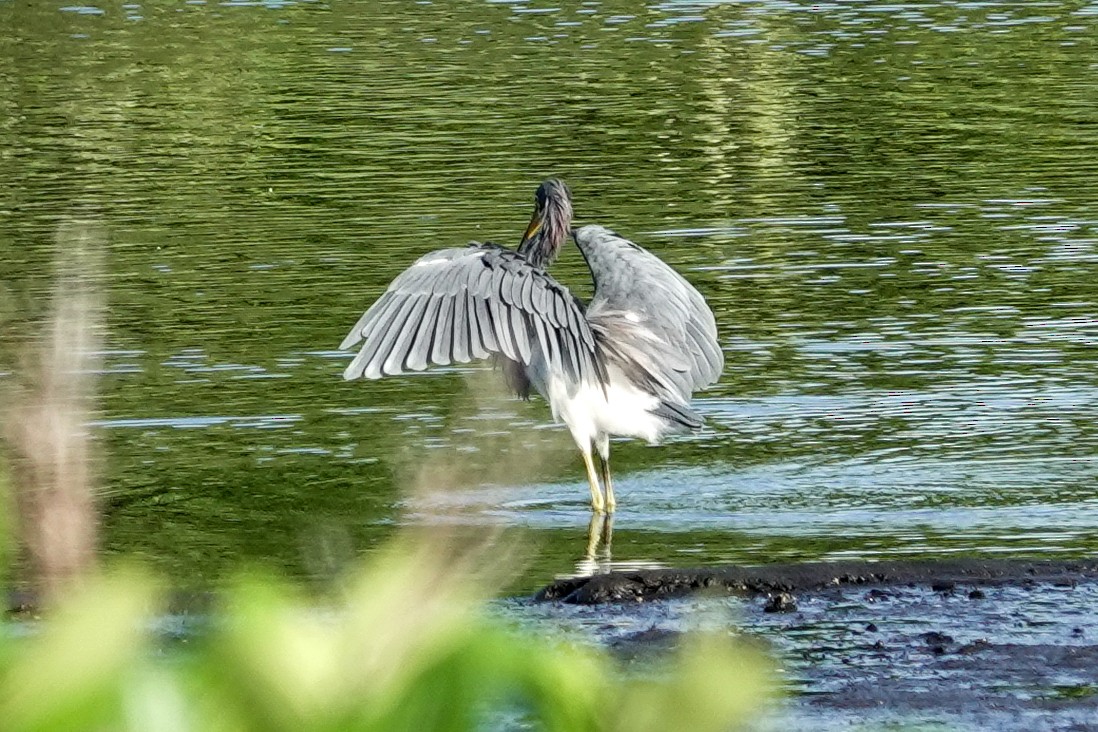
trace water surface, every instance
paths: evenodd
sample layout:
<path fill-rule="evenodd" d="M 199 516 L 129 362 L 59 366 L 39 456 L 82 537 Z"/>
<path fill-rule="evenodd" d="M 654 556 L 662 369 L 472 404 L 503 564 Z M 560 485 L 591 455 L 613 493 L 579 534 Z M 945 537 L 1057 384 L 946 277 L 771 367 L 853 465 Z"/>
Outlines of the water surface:
<path fill-rule="evenodd" d="M 1098 5 L 1092 2 L 565 2 L 272 2 L 0 3 L 0 246 L 3 373 L 18 368 L 20 345 L 38 337 L 52 284 L 59 232 L 86 231 L 104 243 L 108 331 L 96 432 L 107 455 L 103 478 L 106 551 L 143 554 L 184 584 L 208 583 L 241 560 L 270 561 L 297 575 L 322 577 L 405 522 L 444 521 L 514 527 L 531 554 L 523 588 L 574 568 L 586 545 L 587 491 L 578 455 L 565 430 L 549 426 L 545 404 L 510 401 L 490 370 L 462 367 L 368 383 L 343 383 L 338 376 L 350 356 L 334 350 L 356 318 L 402 268 L 425 251 L 477 239 L 517 243 L 540 178 L 558 174 L 572 184 L 579 221 L 604 223 L 660 255 L 693 281 L 713 305 L 727 356 L 725 378 L 695 401 L 708 427 L 659 447 L 614 443 L 619 500 L 613 556 L 616 561 L 672 564 L 963 553 L 1034 555 L 1089 553 L 1098 548 L 1098 371 L 1098 165 L 1098 97 L 1094 92 Z M 553 270 L 581 296 L 591 292 L 581 259 L 573 249 Z"/>

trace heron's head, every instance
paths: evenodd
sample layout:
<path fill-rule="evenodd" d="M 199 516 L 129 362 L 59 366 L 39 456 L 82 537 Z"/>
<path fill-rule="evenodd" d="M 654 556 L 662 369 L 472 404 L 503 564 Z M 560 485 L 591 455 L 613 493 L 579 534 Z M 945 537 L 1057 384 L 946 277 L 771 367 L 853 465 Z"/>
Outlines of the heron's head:
<path fill-rule="evenodd" d="M 519 246 L 519 252 L 524 254 L 529 261 L 537 266 L 546 266 L 555 259 L 569 234 L 572 217 L 571 193 L 567 185 L 560 179 L 551 178 L 543 182 L 538 188 L 535 195 L 535 208 L 532 218 Z"/>

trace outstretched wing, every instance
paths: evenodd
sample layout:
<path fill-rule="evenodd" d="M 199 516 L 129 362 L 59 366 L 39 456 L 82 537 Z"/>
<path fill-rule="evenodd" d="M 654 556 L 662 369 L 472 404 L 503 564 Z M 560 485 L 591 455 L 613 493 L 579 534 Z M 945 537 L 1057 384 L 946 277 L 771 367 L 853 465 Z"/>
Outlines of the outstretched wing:
<path fill-rule="evenodd" d="M 688 401 L 692 392 L 716 382 L 723 370 L 723 353 L 719 344 L 714 316 L 701 294 L 679 274 L 653 254 L 601 226 L 585 226 L 575 232 L 575 239 L 591 270 L 596 291 L 587 310 L 588 320 L 607 359 L 616 363 L 636 382 L 645 384 L 668 397 L 675 397 L 682 403 Z"/>
<path fill-rule="evenodd" d="M 492 244 L 475 244 L 465 248 L 442 249 L 425 255 L 394 279 L 384 294 L 364 313 L 340 346 L 343 350 L 366 340 L 344 373 L 344 379 L 380 377 L 425 369 L 430 364 L 466 363 L 495 353 L 527 366 L 539 358 L 560 368 L 575 381 L 603 382 L 604 369 L 597 354 L 595 340 L 579 302 L 567 290 L 543 270 L 533 266 L 514 251 Z"/>

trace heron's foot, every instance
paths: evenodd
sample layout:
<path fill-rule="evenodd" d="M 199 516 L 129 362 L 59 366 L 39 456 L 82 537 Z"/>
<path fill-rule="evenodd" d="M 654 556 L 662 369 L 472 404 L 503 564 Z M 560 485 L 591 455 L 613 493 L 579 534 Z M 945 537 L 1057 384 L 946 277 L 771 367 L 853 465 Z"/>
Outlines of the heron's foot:
<path fill-rule="evenodd" d="M 601 515 L 607 513 L 606 503 L 601 493 L 593 490 L 591 496 L 591 509 L 594 514 Z"/>
<path fill-rule="evenodd" d="M 616 507 L 616 502 L 612 488 L 608 490 L 604 496 L 602 492 L 593 487 L 591 493 L 591 508 L 593 512 L 601 514 L 613 514 Z"/>

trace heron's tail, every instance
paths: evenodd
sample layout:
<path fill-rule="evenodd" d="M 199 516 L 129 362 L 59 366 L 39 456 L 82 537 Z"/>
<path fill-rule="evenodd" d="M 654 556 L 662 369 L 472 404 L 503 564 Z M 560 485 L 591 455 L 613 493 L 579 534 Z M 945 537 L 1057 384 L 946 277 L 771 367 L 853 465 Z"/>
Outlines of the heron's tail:
<path fill-rule="evenodd" d="M 656 416 L 665 419 L 674 425 L 692 429 L 700 428 L 704 422 L 703 417 L 689 408 L 688 406 L 667 401 L 660 401 L 659 405 L 648 411 Z"/>

